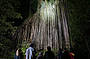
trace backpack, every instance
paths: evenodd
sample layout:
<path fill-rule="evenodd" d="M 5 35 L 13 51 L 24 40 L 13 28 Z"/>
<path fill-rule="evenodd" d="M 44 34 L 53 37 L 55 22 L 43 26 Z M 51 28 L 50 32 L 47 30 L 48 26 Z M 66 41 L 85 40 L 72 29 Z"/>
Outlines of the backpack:
<path fill-rule="evenodd" d="M 30 49 L 28 49 L 28 59 L 29 59 L 30 53 Z M 32 54 L 31 59 L 33 59 L 34 53 L 32 50 Z"/>

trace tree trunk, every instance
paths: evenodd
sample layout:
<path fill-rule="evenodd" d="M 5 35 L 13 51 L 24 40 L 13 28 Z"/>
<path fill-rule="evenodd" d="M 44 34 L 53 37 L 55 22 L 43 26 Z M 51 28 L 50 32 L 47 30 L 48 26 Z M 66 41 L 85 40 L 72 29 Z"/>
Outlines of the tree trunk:
<path fill-rule="evenodd" d="M 70 48 L 69 41 L 69 37 L 68 28 L 66 15 L 65 10 L 64 2 L 60 0 L 61 1 L 57 0 L 56 0 L 51 3 L 51 1 L 46 1 L 48 0 L 42 1 L 44 0 L 38 0 L 40 4 L 38 4 L 38 10 L 36 14 L 34 14 L 34 15 L 31 19 L 26 21 L 23 25 L 23 27 L 24 28 L 18 29 L 22 31 L 20 32 L 18 32 L 18 34 L 22 32 L 24 34 L 20 34 L 19 36 L 14 35 L 18 38 L 20 37 L 22 40 L 27 40 L 27 42 L 30 42 L 35 44 L 36 45 L 36 49 L 46 49 L 48 45 L 49 46 L 52 46 L 50 47 L 54 49 L 63 48 Z"/>

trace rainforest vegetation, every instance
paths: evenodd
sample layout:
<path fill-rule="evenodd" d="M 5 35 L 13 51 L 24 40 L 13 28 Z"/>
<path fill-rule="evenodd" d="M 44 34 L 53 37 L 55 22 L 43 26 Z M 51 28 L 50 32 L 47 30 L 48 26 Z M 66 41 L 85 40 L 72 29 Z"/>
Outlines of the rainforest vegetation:
<path fill-rule="evenodd" d="M 17 46 L 17 42 L 18 41 L 14 40 L 13 36 L 17 29 L 29 18 L 30 18 L 37 12 L 38 8 L 38 2 L 39 4 L 38 0 L 0 0 L 0 58 L 4 58 L 2 57 L 10 59 L 12 57 L 13 59 L 15 49 Z M 67 18 L 69 32 L 70 48 L 74 50 L 76 59 L 87 58 L 85 59 L 90 59 L 90 42 L 89 44 L 90 40 L 90 18 L 89 20 L 90 16 L 90 1 L 88 0 L 63 0 L 66 1 L 65 5 L 66 5 L 68 20 Z"/>

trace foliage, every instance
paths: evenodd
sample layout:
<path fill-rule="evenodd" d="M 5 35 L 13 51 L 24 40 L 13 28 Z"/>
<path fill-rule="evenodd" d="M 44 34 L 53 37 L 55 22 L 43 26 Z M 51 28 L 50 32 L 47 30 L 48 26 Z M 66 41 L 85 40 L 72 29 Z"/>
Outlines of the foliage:
<path fill-rule="evenodd" d="M 17 26 L 15 25 L 19 23 L 14 23 L 18 20 L 21 20 L 22 18 L 21 13 L 20 13 L 17 11 L 19 7 L 19 3 L 20 4 L 18 0 L 14 1 L 10 0 L 0 0 L 0 57 L 6 57 L 7 59 L 7 56 L 11 56 L 12 53 L 9 52 L 12 51 L 15 47 L 15 43 L 14 45 L 15 41 L 16 40 L 13 40 L 12 36 L 15 31 L 17 27 Z M 16 5 L 16 3 L 17 3 L 17 4 Z M 12 46 L 12 44 L 13 44 L 13 45 Z"/>
<path fill-rule="evenodd" d="M 16 42 L 17 41 L 13 40 L 12 36 L 15 31 L 16 31 L 17 27 L 18 27 L 25 21 L 23 20 L 29 16 L 31 16 L 36 12 L 37 8 L 38 0 L 0 0 L 0 57 L 6 57 L 7 59 L 7 56 L 13 56 L 14 54 L 14 52 L 13 49 L 16 48 Z M 82 57 L 88 59 L 90 59 L 90 45 L 89 41 L 90 42 L 89 38 L 90 34 L 89 35 L 90 31 L 89 32 L 90 28 L 89 26 L 90 24 L 90 20 L 89 18 L 90 14 L 89 10 L 90 12 L 90 5 L 89 7 L 90 1 L 88 0 L 68 0 L 68 4 L 69 16 L 68 24 L 69 24 L 70 37 L 71 43 L 72 46 L 70 46 L 74 49 L 76 56 L 76 58 L 79 59 Z M 25 52 L 26 47 L 25 49 L 23 46 L 22 50 Z M 53 3 L 53 0 L 49 0 L 47 1 L 52 1 Z M 13 52 L 11 52 L 12 50 Z"/>
<path fill-rule="evenodd" d="M 89 53 L 90 47 L 89 48 L 90 43 L 89 45 L 90 39 L 89 41 L 90 37 L 89 39 L 90 34 L 88 33 L 90 33 L 89 29 L 90 29 L 89 25 L 90 25 L 89 21 L 90 22 L 89 18 L 90 14 L 89 10 L 90 12 L 90 5 L 89 7 L 90 1 L 84 0 L 81 1 L 81 0 L 76 1 L 78 0 L 72 0 L 74 1 L 69 0 L 68 3 L 68 7 L 70 15 L 69 19 L 68 23 L 69 22 L 70 37 L 71 42 L 72 46 L 74 49 L 76 54 L 76 58 L 79 59 L 82 57 L 85 58 L 89 59 L 90 57 L 89 58 L 90 54 L 90 51 Z"/>
<path fill-rule="evenodd" d="M 9 58 L 7 57 L 12 56 L 13 53 L 11 52 L 14 52 L 15 49 L 17 44 L 16 40 L 14 40 L 12 36 L 18 27 L 24 22 L 25 18 L 27 18 L 29 15 L 29 7 L 33 6 L 32 7 L 30 10 L 30 11 L 34 11 L 32 12 L 35 13 L 37 6 L 37 1 L 35 0 L 30 1 L 32 0 L 0 0 L 0 57 L 4 57 Z M 31 14 L 32 14 L 31 12 L 30 15 Z M 33 8 L 34 7 L 36 8 Z"/>

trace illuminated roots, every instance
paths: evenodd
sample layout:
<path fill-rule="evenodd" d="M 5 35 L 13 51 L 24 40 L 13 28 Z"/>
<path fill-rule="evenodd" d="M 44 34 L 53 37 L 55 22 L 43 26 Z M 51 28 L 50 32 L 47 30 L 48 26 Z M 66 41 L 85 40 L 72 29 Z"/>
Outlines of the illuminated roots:
<path fill-rule="evenodd" d="M 45 21 L 48 20 L 54 20 L 55 18 L 56 12 L 56 8 L 55 4 L 51 4 L 50 2 L 46 3 L 43 1 L 41 5 L 40 11 L 40 15 L 41 19 Z"/>

